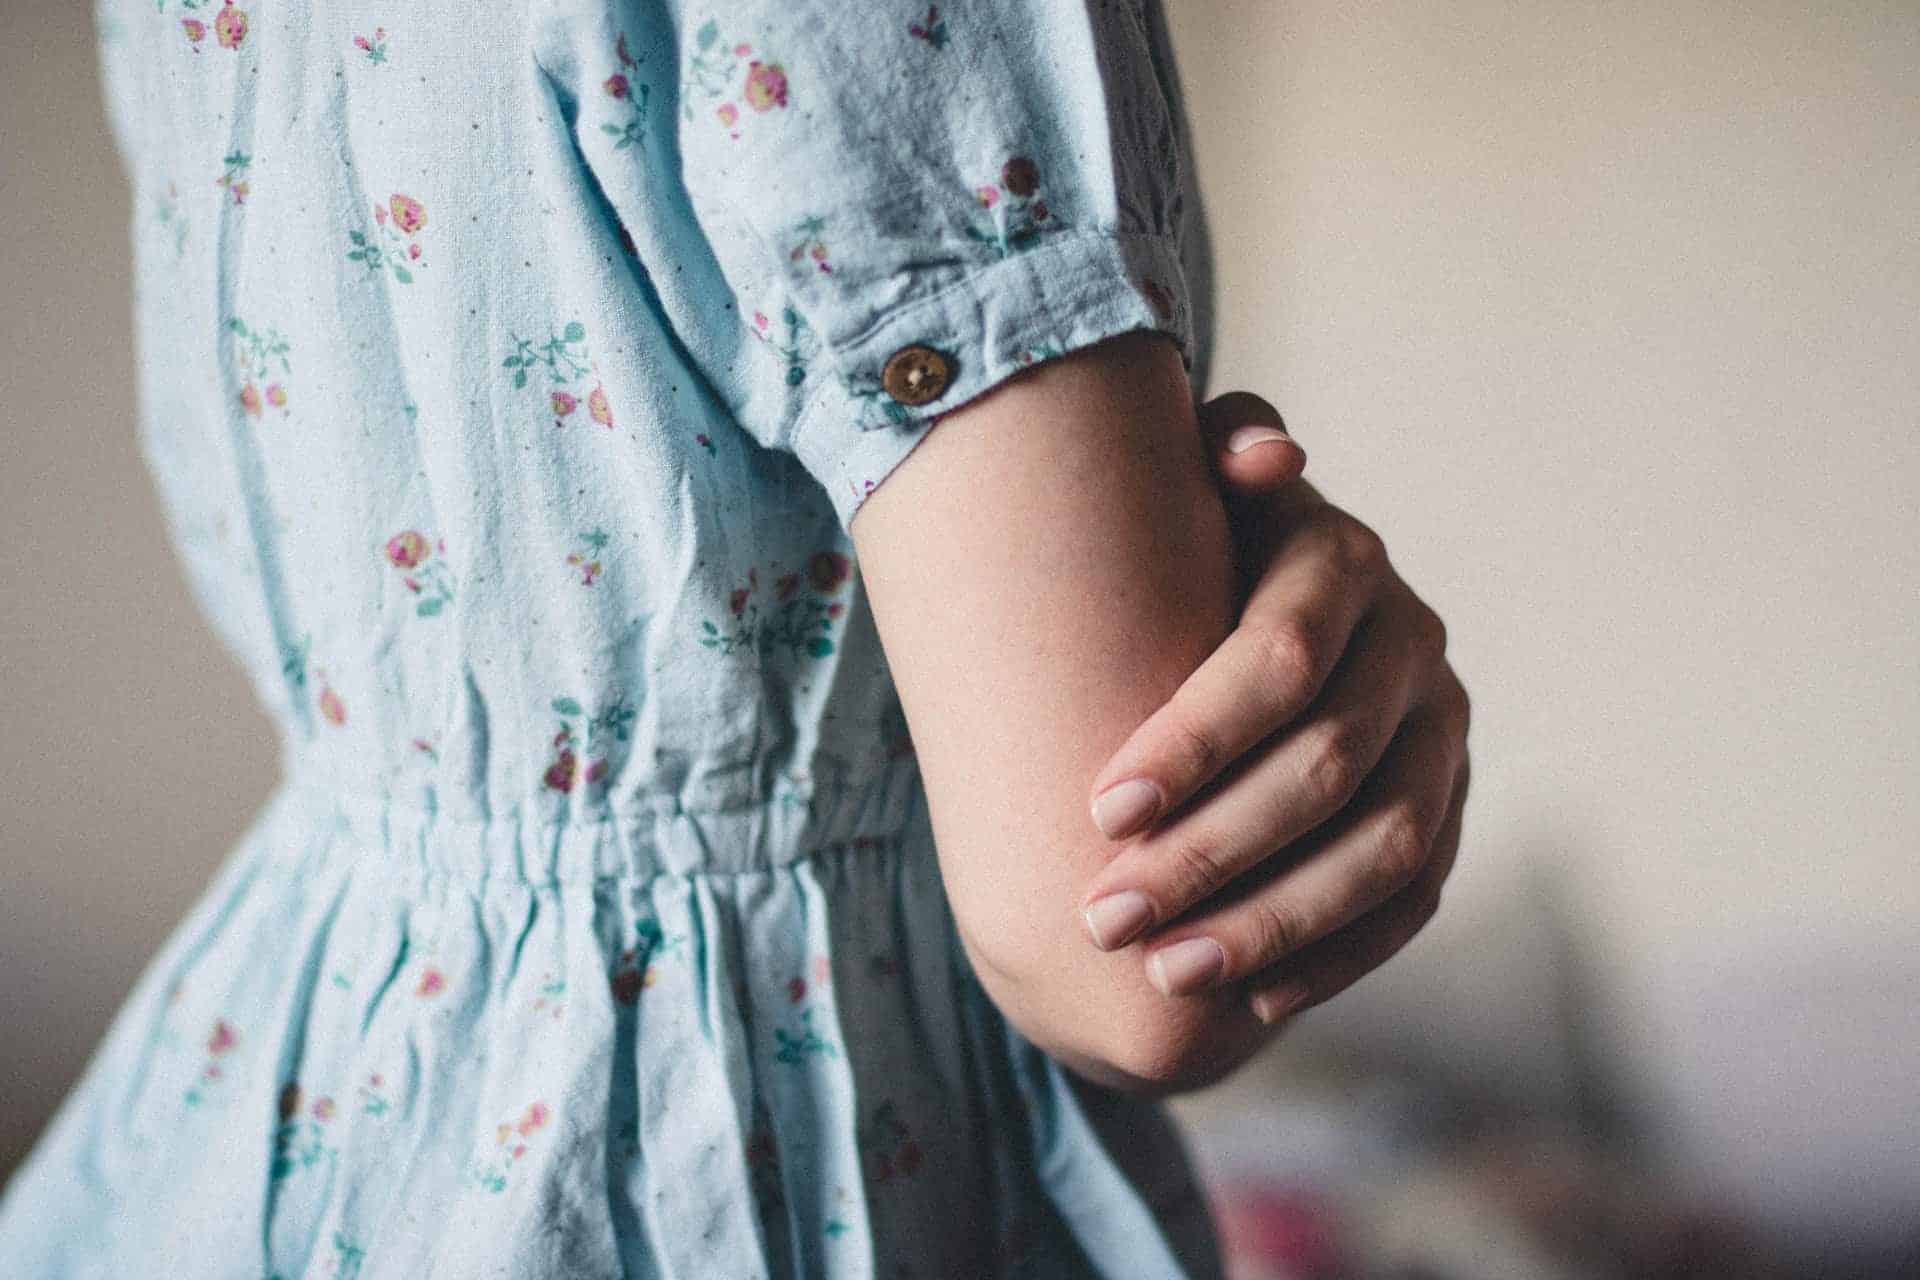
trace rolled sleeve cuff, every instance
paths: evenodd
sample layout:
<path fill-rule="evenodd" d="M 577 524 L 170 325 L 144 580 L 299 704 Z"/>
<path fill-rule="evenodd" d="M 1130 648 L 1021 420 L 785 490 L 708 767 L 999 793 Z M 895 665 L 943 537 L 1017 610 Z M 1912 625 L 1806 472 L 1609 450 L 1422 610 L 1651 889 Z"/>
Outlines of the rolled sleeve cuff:
<path fill-rule="evenodd" d="M 899 306 L 823 353 L 834 369 L 800 410 L 790 436 L 791 448 L 805 467 L 827 487 L 842 527 L 849 529 L 856 511 L 942 415 L 969 402 L 1013 374 L 1115 335 L 1142 329 L 1167 333 L 1177 341 L 1184 364 L 1191 368 L 1194 358 L 1192 313 L 1178 239 L 1174 235 L 1064 230 L 973 270 L 926 296 Z M 881 372 L 895 352 L 914 346 L 930 348 L 946 361 L 946 388 L 923 405 L 908 405 L 888 393 Z"/>

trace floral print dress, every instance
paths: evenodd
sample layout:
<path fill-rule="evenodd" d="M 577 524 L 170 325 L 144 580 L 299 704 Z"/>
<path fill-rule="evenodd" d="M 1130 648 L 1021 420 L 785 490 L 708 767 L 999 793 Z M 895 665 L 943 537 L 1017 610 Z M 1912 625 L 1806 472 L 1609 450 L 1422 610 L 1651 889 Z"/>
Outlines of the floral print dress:
<path fill-rule="evenodd" d="M 1027 366 L 1129 329 L 1161 329 L 1192 355 L 1178 106 L 1159 17 L 1143 0 L 803 3 L 798 0 L 99 0 L 95 14 L 109 118 L 133 190 L 141 436 L 195 594 L 280 727 L 284 781 L 141 977 L 0 1205 L 0 1275 L 30 1277 L 673 1277 L 1181 1277 L 1216 1273 L 1205 1208 L 1164 1111 L 1072 1078 L 1004 1022 L 967 967 L 939 879 L 925 797 L 846 531 L 856 510 L 944 413 Z M 940 377 L 903 395 L 886 366 L 904 348 L 937 352 Z"/>

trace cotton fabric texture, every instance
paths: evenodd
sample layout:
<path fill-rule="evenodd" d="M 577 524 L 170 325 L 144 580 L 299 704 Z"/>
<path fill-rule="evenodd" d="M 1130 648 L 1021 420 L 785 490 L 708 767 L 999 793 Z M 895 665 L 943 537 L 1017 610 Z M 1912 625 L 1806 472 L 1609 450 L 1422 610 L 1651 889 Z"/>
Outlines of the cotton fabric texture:
<path fill-rule="evenodd" d="M 1136 328 L 1166 332 L 1193 358 L 1178 108 L 1158 15 L 1137 0 L 836 1 L 104 0 L 95 12 L 110 122 L 133 187 L 142 438 L 195 594 L 280 726 L 285 781 L 141 977 L 0 1206 L 0 1274 L 28 1277 L 673 1277 L 1177 1277 L 1215 1274 L 1206 1213 L 1164 1110 L 1073 1079 L 1007 1025 L 967 967 L 937 872 L 925 797 L 846 533 L 854 512 L 944 413 L 1032 364 Z M 913 343 L 941 353 L 949 385 L 917 408 L 886 394 L 880 369 Z"/>

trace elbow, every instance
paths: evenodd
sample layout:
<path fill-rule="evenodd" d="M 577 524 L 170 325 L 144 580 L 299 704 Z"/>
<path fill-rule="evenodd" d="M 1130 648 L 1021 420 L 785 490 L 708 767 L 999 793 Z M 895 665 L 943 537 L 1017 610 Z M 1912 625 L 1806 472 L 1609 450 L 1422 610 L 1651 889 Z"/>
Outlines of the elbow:
<path fill-rule="evenodd" d="M 1168 998 L 1151 991 L 1150 996 L 1165 1007 L 1156 1009 L 1145 1001 L 1129 1001 L 1098 1019 L 1100 1035 L 1082 1050 L 1098 1082 L 1130 1096 L 1158 1099 L 1202 1090 L 1223 1081 L 1245 1064 L 1266 1041 L 1268 1029 L 1249 1010 L 1243 994 L 1236 986 L 1211 997 Z"/>
<path fill-rule="evenodd" d="M 977 946 L 962 928 L 962 944 L 987 995 L 1021 1034 L 1064 1066 L 1096 1084 L 1130 1096 L 1158 1099 L 1205 1089 L 1229 1077 L 1263 1046 L 1274 1031 L 1253 1014 L 1240 984 L 1199 995 L 1167 998 L 1147 981 L 1138 946 L 1083 956 L 1079 964 L 1036 965 L 994 956 L 994 948 Z"/>

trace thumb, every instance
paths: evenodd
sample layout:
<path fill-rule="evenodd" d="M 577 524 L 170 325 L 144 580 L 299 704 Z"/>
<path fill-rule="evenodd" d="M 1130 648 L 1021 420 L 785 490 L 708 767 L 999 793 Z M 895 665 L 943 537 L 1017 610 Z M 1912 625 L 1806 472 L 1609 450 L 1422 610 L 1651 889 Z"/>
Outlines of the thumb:
<path fill-rule="evenodd" d="M 1227 488 L 1247 495 L 1275 491 L 1303 475 L 1307 453 L 1287 432 L 1279 411 L 1263 398 L 1247 391 L 1231 391 L 1201 404 L 1197 415 L 1219 474 Z"/>

